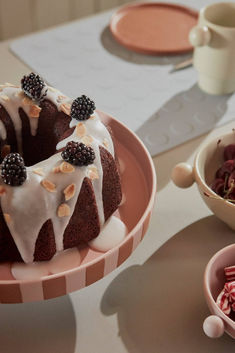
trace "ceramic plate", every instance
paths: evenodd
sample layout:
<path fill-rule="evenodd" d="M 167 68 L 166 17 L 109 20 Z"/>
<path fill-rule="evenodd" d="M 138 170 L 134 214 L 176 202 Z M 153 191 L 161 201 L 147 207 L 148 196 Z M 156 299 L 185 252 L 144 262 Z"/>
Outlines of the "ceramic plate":
<path fill-rule="evenodd" d="M 128 5 L 121 8 L 112 16 L 110 24 L 110 29 L 115 39 L 121 44 L 127 48 L 134 51 L 147 54 L 158 55 L 187 53 L 193 49 L 188 40 L 188 34 L 192 27 L 196 25 L 198 14 L 197 12 L 184 6 L 165 3 L 138 3 L 140 4 Z"/>
<path fill-rule="evenodd" d="M 0 265 L 0 303 L 19 303 L 44 300 L 64 295 L 82 288 L 91 284 L 99 280 L 122 264 L 132 253 L 145 235 L 149 222 L 154 203 L 156 191 L 156 180 L 155 169 L 150 155 L 138 137 L 122 124 L 113 118 L 104 113 L 100 112 L 101 119 L 112 128 L 116 149 L 120 164 L 123 194 L 123 200 L 119 208 L 119 215 L 126 225 L 128 230 L 128 233 L 122 242 L 117 246 L 105 253 L 94 251 L 88 247 L 82 250 L 81 255 L 82 260 L 81 265 L 66 271 L 33 280 L 15 280 L 11 273 L 11 263 L 5 263 Z"/>

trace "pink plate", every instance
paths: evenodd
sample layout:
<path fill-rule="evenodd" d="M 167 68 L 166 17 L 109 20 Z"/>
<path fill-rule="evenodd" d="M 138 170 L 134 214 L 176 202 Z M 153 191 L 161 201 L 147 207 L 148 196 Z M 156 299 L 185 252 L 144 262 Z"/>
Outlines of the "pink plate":
<path fill-rule="evenodd" d="M 94 251 L 87 247 L 81 252 L 82 260 L 81 265 L 72 269 L 63 272 L 33 280 L 15 280 L 11 273 L 11 263 L 5 263 L 0 265 L 0 303 L 20 303 L 44 300 L 64 295 L 82 288 L 91 284 L 97 281 L 115 269 L 125 261 L 135 249 L 142 239 L 146 232 L 149 222 L 154 203 L 156 191 L 156 180 L 155 169 L 150 155 L 147 150 L 137 136 L 121 123 L 108 115 L 104 113 L 100 112 L 101 119 L 112 128 L 114 136 L 117 154 L 120 160 L 122 182 L 122 186 L 124 198 L 119 210 L 120 217 L 126 225 L 128 229 L 128 233 L 123 241 L 117 246 L 108 252 L 104 253 Z"/>
<path fill-rule="evenodd" d="M 142 53 L 153 55 L 170 55 L 184 53 L 192 51 L 192 47 L 188 40 L 188 35 L 192 27 L 196 25 L 198 16 L 197 12 L 184 6 L 170 3 L 143 2 L 143 3 L 132 4 L 126 5 L 119 9 L 112 17 L 110 23 L 110 30 L 116 40 L 122 45 L 131 50 Z"/>

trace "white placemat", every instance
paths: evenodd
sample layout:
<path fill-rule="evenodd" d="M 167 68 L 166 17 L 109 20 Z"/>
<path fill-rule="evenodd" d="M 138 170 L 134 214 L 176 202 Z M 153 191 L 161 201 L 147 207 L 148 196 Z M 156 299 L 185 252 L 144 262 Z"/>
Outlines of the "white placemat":
<path fill-rule="evenodd" d="M 82 94 L 86 94 L 94 99 L 98 108 L 112 114 L 138 133 L 153 155 L 164 151 L 206 132 L 235 118 L 235 95 L 231 96 L 214 97 L 202 93 L 196 84 L 197 75 L 194 69 L 190 68 L 170 74 L 171 65 L 182 60 L 184 56 L 172 57 L 153 57 L 132 53 L 114 41 L 108 29 L 109 20 L 114 11 L 109 11 L 96 16 L 36 34 L 29 35 L 15 41 L 11 45 L 11 50 L 35 71 L 44 77 L 48 83 L 74 98 Z M 205 5 L 205 1 L 199 0 L 196 5 L 198 7 Z M 196 6 L 191 0 L 186 2 L 188 6 Z"/>

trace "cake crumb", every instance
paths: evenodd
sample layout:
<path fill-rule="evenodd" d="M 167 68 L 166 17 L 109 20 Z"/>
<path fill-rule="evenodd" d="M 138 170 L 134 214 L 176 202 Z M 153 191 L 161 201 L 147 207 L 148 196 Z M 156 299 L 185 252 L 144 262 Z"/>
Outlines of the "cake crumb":
<path fill-rule="evenodd" d="M 51 192 L 55 192 L 56 190 L 56 185 L 52 182 L 47 179 L 43 179 L 41 182 L 41 184 L 47 191 Z"/>
<path fill-rule="evenodd" d="M 65 203 L 61 204 L 58 208 L 57 213 L 58 217 L 65 217 L 70 215 L 70 207 L 66 204 Z"/>
<path fill-rule="evenodd" d="M 71 184 L 69 185 L 65 188 L 63 192 L 64 192 L 65 198 L 66 201 L 70 200 L 75 194 L 75 190 L 76 188 L 75 184 Z"/>

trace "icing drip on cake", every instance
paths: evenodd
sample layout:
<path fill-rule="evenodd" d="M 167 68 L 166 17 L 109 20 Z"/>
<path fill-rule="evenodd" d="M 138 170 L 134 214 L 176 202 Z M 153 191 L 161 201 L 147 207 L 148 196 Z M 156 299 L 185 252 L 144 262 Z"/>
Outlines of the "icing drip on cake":
<path fill-rule="evenodd" d="M 100 155 L 99 146 L 104 146 L 114 157 L 114 149 L 112 139 L 107 129 L 101 122 L 98 114 L 95 112 L 91 118 L 81 123 L 74 119 L 70 122 L 70 127 L 76 127 L 71 135 L 57 145 L 57 149 L 64 147 L 68 141 L 78 141 L 90 145 L 94 150 L 96 157 L 93 164 L 86 167 L 74 167 L 71 173 L 54 173 L 54 168 L 61 166 L 61 163 L 65 163 L 61 157 L 61 153 L 57 153 L 46 160 L 27 168 L 27 179 L 23 185 L 19 187 L 11 187 L 1 182 L 6 191 L 1 198 L 1 205 L 3 213 L 8 215 L 7 224 L 10 231 L 24 262 L 29 263 L 33 262 L 34 256 L 35 244 L 40 230 L 42 226 L 47 220 L 51 219 L 54 230 L 57 252 L 63 250 L 63 235 L 73 213 L 84 178 L 87 177 L 91 179 L 94 191 L 101 227 L 104 222 L 104 216 L 102 194 L 103 172 Z M 31 129 L 31 133 L 35 135 L 37 130 L 38 118 L 30 117 L 32 105 L 35 106 L 34 102 L 24 96 L 20 88 L 14 87 L 2 86 L 0 94 L 0 102 L 4 107 L 11 118 L 15 128 L 19 150 L 22 151 L 21 128 L 21 120 L 19 114 L 19 109 L 22 108 L 29 118 Z M 70 107 L 71 100 L 59 91 L 49 87 L 46 99 L 54 103 L 59 111 L 64 111 Z M 64 203 L 64 190 L 73 183 L 75 186 L 74 196 Z M 66 204 L 63 211 L 69 212 L 61 216 L 58 215 L 58 210 L 62 203 Z M 0 124 L 0 131 L 1 136 L 6 136 L 6 131 Z"/>

